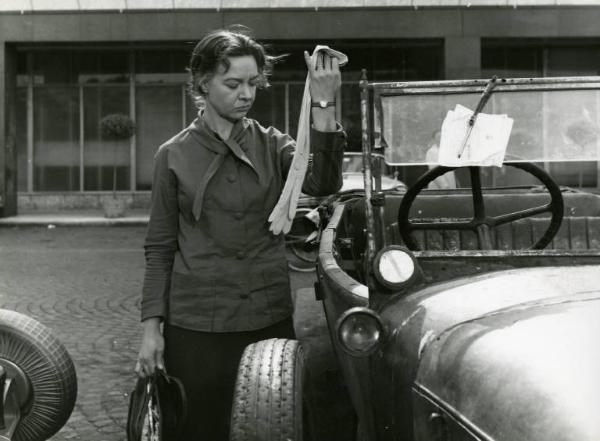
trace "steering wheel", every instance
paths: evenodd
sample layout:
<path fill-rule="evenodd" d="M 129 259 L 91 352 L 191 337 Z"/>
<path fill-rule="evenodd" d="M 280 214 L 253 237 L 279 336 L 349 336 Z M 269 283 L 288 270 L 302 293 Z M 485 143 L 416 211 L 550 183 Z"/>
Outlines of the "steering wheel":
<path fill-rule="evenodd" d="M 546 187 L 552 199 L 548 204 L 497 216 L 487 216 L 482 192 L 480 171 L 479 167 L 469 167 L 474 213 L 473 217 L 470 221 L 410 222 L 409 217 L 410 210 L 416 197 L 430 183 L 437 178 L 451 171 L 456 170 L 456 167 L 437 166 L 421 176 L 414 185 L 408 189 L 400 205 L 398 215 L 398 226 L 400 234 L 406 246 L 411 250 L 421 250 L 413 232 L 417 230 L 470 230 L 475 232 L 478 238 L 479 249 L 493 249 L 491 234 L 493 228 L 521 219 L 534 216 L 546 212 L 551 212 L 551 219 L 548 227 L 543 235 L 530 249 L 542 249 L 548 245 L 559 229 L 562 221 L 564 209 L 564 202 L 560 189 L 547 172 L 531 163 L 526 162 L 522 163 L 505 163 L 505 165 L 520 169 L 533 175 Z"/>

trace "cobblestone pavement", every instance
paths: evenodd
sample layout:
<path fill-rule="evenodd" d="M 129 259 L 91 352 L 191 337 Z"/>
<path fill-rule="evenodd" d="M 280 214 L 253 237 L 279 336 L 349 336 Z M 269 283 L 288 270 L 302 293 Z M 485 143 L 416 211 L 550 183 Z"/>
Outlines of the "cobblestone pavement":
<path fill-rule="evenodd" d="M 51 440 L 119 441 L 126 440 L 124 431 L 129 393 L 135 382 L 134 365 L 140 337 L 139 306 L 144 261 L 142 247 L 145 227 L 59 227 L 55 228 L 31 227 L 0 228 L 0 308 L 15 310 L 31 316 L 50 328 L 65 346 L 73 359 L 78 377 L 78 398 L 70 420 Z M 293 277 L 293 287 L 300 285 L 308 286 L 313 275 L 300 274 Z"/>

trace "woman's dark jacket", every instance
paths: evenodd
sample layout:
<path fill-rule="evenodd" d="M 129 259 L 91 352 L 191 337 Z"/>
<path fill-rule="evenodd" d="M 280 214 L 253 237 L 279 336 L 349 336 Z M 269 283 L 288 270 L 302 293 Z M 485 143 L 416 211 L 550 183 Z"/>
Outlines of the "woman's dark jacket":
<path fill-rule="evenodd" d="M 145 244 L 146 266 L 142 298 L 142 318 L 159 317 L 173 325 L 193 330 L 215 332 L 245 331 L 265 327 L 289 317 L 293 313 L 283 235 L 274 236 L 269 230 L 268 218 L 280 195 L 293 157 L 295 140 L 271 127 L 266 129 L 253 120 L 244 118 L 235 124 L 229 140 L 223 141 L 199 117 L 188 127 L 161 146 L 155 156 L 151 215 Z M 342 185 L 341 168 L 345 138 L 343 130 L 324 134 L 313 129 L 311 133 L 311 150 L 313 157 L 304 181 L 303 192 L 313 196 L 335 193 Z"/>

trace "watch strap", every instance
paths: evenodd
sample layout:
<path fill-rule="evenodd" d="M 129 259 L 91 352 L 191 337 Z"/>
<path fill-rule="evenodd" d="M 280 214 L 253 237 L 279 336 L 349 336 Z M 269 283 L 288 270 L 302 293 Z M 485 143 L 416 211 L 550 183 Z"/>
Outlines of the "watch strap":
<path fill-rule="evenodd" d="M 334 107 L 336 103 L 334 102 L 336 101 L 327 101 L 329 102 L 321 101 L 313 102 L 315 101 L 311 102 L 311 107 L 324 108 L 322 109 L 329 107 Z"/>

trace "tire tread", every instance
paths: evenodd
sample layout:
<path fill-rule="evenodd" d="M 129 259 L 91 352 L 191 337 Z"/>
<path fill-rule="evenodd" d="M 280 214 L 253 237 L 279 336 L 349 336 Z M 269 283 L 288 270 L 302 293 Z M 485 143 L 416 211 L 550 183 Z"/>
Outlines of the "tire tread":
<path fill-rule="evenodd" d="M 10 361 L 21 368 L 31 383 L 33 398 L 31 404 L 21 416 L 21 420 L 13 436 L 13 441 L 43 441 L 55 434 L 67 421 L 73 409 L 77 393 L 77 380 L 74 365 L 66 349 L 47 327 L 30 317 L 14 311 L 0 309 L 0 357 Z"/>
<path fill-rule="evenodd" d="M 296 340 L 278 339 L 270 339 L 248 345 L 241 358 L 235 389 L 232 412 L 230 441 L 302 441 L 302 400 L 301 393 L 302 383 L 303 359 L 301 347 Z"/>

